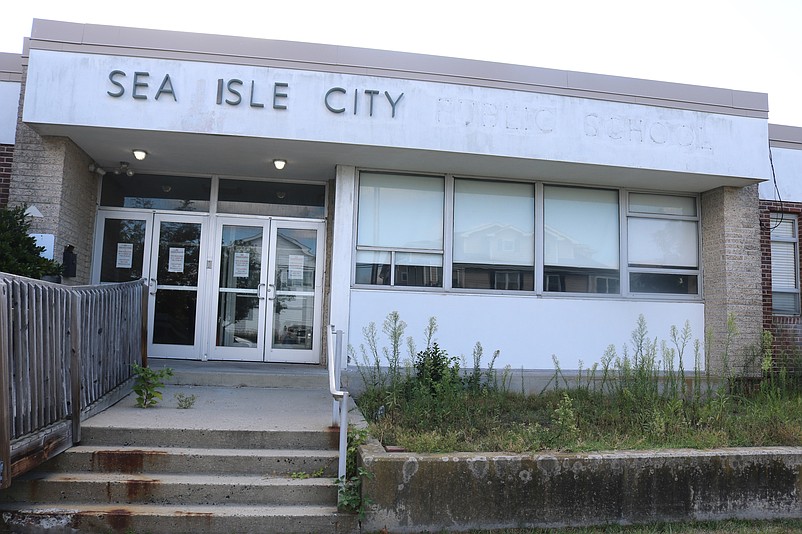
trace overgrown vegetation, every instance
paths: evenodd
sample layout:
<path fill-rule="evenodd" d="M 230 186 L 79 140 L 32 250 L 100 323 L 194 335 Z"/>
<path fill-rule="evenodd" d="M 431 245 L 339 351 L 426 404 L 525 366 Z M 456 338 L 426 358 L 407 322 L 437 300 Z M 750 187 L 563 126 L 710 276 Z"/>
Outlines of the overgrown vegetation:
<path fill-rule="evenodd" d="M 338 509 L 344 511 L 358 514 L 360 520 L 364 519 L 367 509 L 373 502 L 368 498 L 362 496 L 362 480 L 366 478 L 373 479 L 373 473 L 358 465 L 358 448 L 367 441 L 368 430 L 349 427 L 347 439 L 346 472 L 344 476 L 337 479 L 336 484 L 338 488 Z"/>
<path fill-rule="evenodd" d="M 731 319 L 727 339 L 723 340 L 722 373 L 716 378 L 702 368 L 702 342 L 694 341 L 690 326 L 672 328 L 669 341 L 649 337 L 646 321 L 641 316 L 628 343 L 619 350 L 610 345 L 598 364 L 571 374 L 563 372 L 556 357 L 554 375 L 540 394 L 528 395 L 512 389 L 513 375 L 509 367 L 499 374 L 494 368 L 498 352 L 482 367 L 483 347 L 477 342 L 470 368 L 436 343 L 437 323 L 433 317 L 424 331 L 424 348 L 418 352 L 411 337 L 405 338 L 406 324 L 392 311 L 381 326 L 388 344 L 382 347 L 374 323 L 363 329 L 365 343 L 349 355 L 357 362 L 366 389 L 357 402 L 370 423 L 370 431 L 384 443 L 420 452 L 473 451 L 529 452 L 543 450 L 574 451 L 668 447 L 709 448 L 713 447 L 798 445 L 802 440 L 802 376 L 774 367 L 771 334 L 765 333 L 761 346 L 736 359 L 728 351 L 737 332 Z M 684 362 L 694 361 L 693 369 L 686 369 Z M 407 358 L 401 357 L 405 345 Z"/>
<path fill-rule="evenodd" d="M 133 389 L 137 396 L 136 405 L 141 408 L 149 408 L 154 406 L 162 399 L 163 395 L 161 391 L 164 386 L 164 381 L 173 375 L 173 370 L 170 368 L 164 368 L 157 371 L 148 367 L 143 367 L 137 364 L 133 364 L 132 367 L 134 372 L 135 378 Z"/>
<path fill-rule="evenodd" d="M 22 206 L 0 209 L 0 271 L 27 277 L 39 279 L 46 275 L 56 275 L 61 273 L 61 265 L 54 261 L 41 257 L 44 247 L 37 246 L 34 238 L 29 235 L 30 227 L 30 222 L 25 214 L 26 207 Z"/>
<path fill-rule="evenodd" d="M 703 534 L 786 534 L 802 532 L 802 521 L 796 520 L 754 521 L 748 520 L 731 520 L 727 521 L 714 521 L 671 523 L 660 523 L 649 525 L 630 525 L 626 526 L 616 525 L 608 525 L 601 527 L 565 528 L 557 530 L 549 528 L 537 529 L 522 529 L 483 531 L 472 531 L 477 534 L 481 532 L 487 534 L 547 534 L 557 532 L 565 534 Z"/>

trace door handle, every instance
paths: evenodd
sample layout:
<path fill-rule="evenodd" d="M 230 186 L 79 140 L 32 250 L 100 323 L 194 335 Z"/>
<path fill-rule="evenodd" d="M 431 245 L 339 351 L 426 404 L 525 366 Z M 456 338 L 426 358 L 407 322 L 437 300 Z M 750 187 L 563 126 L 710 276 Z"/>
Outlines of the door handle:
<path fill-rule="evenodd" d="M 157 283 L 156 279 L 150 277 L 149 282 L 149 294 L 151 295 L 155 295 L 156 293 L 156 289 Z"/>
<path fill-rule="evenodd" d="M 275 285 L 273 284 L 268 284 L 269 292 L 272 292 L 273 296 L 268 298 L 269 301 L 273 301 L 275 298 Z"/>
<path fill-rule="evenodd" d="M 264 300 L 266 295 L 264 290 L 266 284 L 262 283 L 259 283 L 257 291 L 259 300 Z"/>

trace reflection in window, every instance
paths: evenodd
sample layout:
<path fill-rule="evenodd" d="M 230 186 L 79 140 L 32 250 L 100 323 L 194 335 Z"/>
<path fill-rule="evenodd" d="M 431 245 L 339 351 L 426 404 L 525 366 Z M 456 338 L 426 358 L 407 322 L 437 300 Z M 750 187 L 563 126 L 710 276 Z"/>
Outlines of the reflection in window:
<path fill-rule="evenodd" d="M 619 293 L 619 212 L 617 191 L 568 187 L 544 186 L 544 290 L 556 292 L 597 293 Z"/>
<path fill-rule="evenodd" d="M 534 184 L 497 182 L 457 179 L 454 183 L 454 218 L 452 286 L 460 288 L 518 290 L 534 290 Z"/>
<path fill-rule="evenodd" d="M 324 185 L 224 179 L 220 179 L 217 210 L 222 213 L 230 213 L 292 217 L 321 218 L 325 216 L 325 189 Z"/>
<path fill-rule="evenodd" d="M 360 177 L 359 192 L 356 267 L 356 282 L 365 284 L 428 287 L 443 287 L 443 245 L 444 177 L 429 176 L 362 173 Z"/>
<path fill-rule="evenodd" d="M 117 219 L 107 218 L 104 223 L 100 278 L 100 282 L 125 282 L 142 278 L 146 221 L 134 219 Z"/>
<path fill-rule="evenodd" d="M 698 280 L 698 213 L 695 197 L 639 193 L 630 193 L 627 222 L 629 277 L 630 292 L 636 293 L 674 294 L 678 295 L 687 294 L 695 295 L 699 293 Z"/>
<path fill-rule="evenodd" d="M 102 178 L 101 205 L 105 206 L 160 210 L 195 211 L 209 211 L 211 182 L 208 178 L 137 174 L 132 177 L 122 174 L 107 173 Z"/>

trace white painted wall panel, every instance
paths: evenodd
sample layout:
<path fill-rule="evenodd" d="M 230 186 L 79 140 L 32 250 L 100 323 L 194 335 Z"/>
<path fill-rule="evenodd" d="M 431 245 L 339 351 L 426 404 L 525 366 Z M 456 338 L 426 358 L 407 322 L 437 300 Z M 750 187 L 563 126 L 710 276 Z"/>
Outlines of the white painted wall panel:
<path fill-rule="evenodd" d="M 259 67 L 32 50 L 30 55 L 24 120 L 28 122 L 289 139 L 477 154 L 764 179 L 768 174 L 767 121 L 759 119 L 542 94 L 399 79 Z M 217 104 L 217 79 L 241 79 L 242 104 Z M 112 70 L 124 70 L 125 95 L 115 98 L 106 93 L 119 91 L 107 78 Z M 149 72 L 138 92 L 147 98 L 132 99 L 134 72 Z M 158 88 L 168 73 L 178 101 L 166 93 L 155 99 Z M 330 88 L 343 88 L 328 99 L 332 108 L 344 108 L 344 113 L 332 113 L 323 100 Z M 287 93 L 276 101 L 288 109 L 273 109 L 273 92 Z M 368 90 L 375 90 L 372 117 Z M 397 101 L 393 118 L 390 100 Z"/>
<path fill-rule="evenodd" d="M 15 137 L 21 87 L 20 82 L 12 82 L 0 81 L 0 144 L 15 144 Z"/>
<path fill-rule="evenodd" d="M 641 313 L 646 318 L 650 337 L 668 341 L 672 324 L 681 329 L 688 320 L 694 337 L 704 340 L 704 305 L 699 302 L 663 302 L 614 299 L 540 298 L 531 296 L 446 294 L 400 291 L 367 290 L 352 290 L 351 301 L 349 343 L 357 349 L 363 341 L 362 328 L 374 321 L 380 333 L 383 320 L 390 311 L 397 311 L 408 326 L 406 334 L 412 335 L 420 346 L 423 331 L 430 316 L 436 316 L 439 326 L 437 342 L 452 355 L 464 355 L 470 365 L 473 345 L 480 340 L 488 358 L 496 348 L 502 352 L 495 366 L 500 369 L 508 364 L 514 369 L 553 369 L 552 354 L 558 358 L 562 369 L 578 369 L 580 359 L 586 368 L 599 361 L 610 344 L 614 344 L 621 356 L 623 344 L 628 343 Z M 683 362 L 686 370 L 693 371 L 694 362 L 692 342 L 686 352 Z"/>
<path fill-rule="evenodd" d="M 762 182 L 759 187 L 760 198 L 766 200 L 780 200 L 792 202 L 802 202 L 802 150 L 772 147 L 771 151 L 774 167 L 777 187 L 780 195 L 779 199 L 773 181 Z"/>

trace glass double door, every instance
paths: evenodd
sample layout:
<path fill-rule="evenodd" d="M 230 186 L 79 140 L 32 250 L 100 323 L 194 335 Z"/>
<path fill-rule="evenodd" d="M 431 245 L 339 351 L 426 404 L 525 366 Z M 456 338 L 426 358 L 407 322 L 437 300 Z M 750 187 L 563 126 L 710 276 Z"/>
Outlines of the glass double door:
<path fill-rule="evenodd" d="M 320 362 L 323 245 L 324 224 L 314 221 L 244 218 L 243 217 L 102 211 L 98 215 L 97 235 L 99 240 L 94 263 L 95 283 L 121 282 L 143 278 L 148 282 L 148 351 L 152 357 L 315 363 Z"/>
<path fill-rule="evenodd" d="M 320 361 L 320 334 L 322 287 L 322 224 L 313 222 L 229 217 L 217 217 L 215 241 L 215 267 L 214 302 L 212 308 L 216 313 L 213 321 L 214 335 L 209 358 L 254 361 L 316 363 Z"/>
<path fill-rule="evenodd" d="M 98 214 L 96 234 L 100 246 L 96 248 L 93 273 L 95 283 L 123 282 L 144 278 L 148 286 L 148 354 L 158 357 L 196 359 L 201 358 L 203 343 L 203 329 L 198 327 L 204 320 L 204 301 L 207 297 L 206 249 L 204 245 L 210 218 L 205 215 L 163 214 L 148 212 L 121 212 L 101 210 Z"/>

